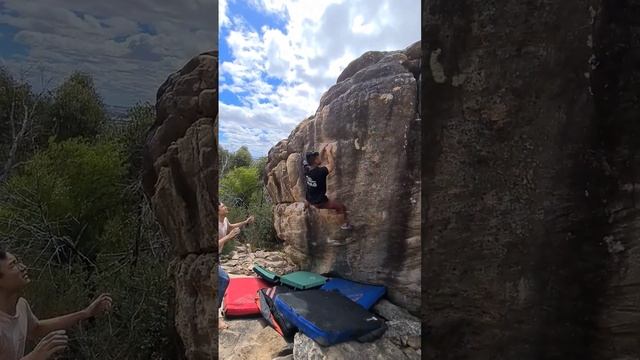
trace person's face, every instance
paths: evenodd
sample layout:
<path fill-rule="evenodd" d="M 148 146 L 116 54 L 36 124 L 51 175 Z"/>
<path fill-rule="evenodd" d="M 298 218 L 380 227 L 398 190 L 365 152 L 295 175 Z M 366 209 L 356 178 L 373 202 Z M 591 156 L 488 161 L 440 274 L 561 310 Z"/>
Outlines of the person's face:
<path fill-rule="evenodd" d="M 7 253 L 6 259 L 0 261 L 0 289 L 14 292 L 22 290 L 30 281 L 30 279 L 28 275 L 26 266 L 16 258 L 13 254 Z"/>
<path fill-rule="evenodd" d="M 221 203 L 220 204 L 218 210 L 218 214 L 221 216 L 226 216 L 228 213 L 228 209 L 225 204 Z"/>

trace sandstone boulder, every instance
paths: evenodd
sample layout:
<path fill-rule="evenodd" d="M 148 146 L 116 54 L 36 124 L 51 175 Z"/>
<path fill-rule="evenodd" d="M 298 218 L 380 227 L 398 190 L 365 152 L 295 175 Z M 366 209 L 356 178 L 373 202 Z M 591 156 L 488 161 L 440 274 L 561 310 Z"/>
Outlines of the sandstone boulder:
<path fill-rule="evenodd" d="M 214 240 L 217 232 L 216 221 L 217 185 L 217 138 L 216 134 L 217 118 L 217 52 L 203 53 L 190 61 L 181 70 L 171 75 L 157 92 L 157 119 L 149 133 L 144 149 L 143 180 L 144 191 L 151 201 L 155 215 L 164 233 L 173 243 L 175 256 L 169 270 L 172 277 L 172 291 L 175 295 L 173 315 L 182 350 L 178 357 L 193 360 L 209 360 L 217 356 L 217 339 L 214 332 L 217 318 L 215 296 L 217 252 Z"/>
<path fill-rule="evenodd" d="M 219 359 L 232 360 L 271 360 L 282 355 L 290 354 L 292 351 L 286 341 L 272 328 L 264 322 L 257 319 L 236 319 L 225 321 L 229 328 L 224 330 L 220 333 L 220 348 Z"/>
<path fill-rule="evenodd" d="M 416 350 L 409 347 L 401 347 L 388 338 L 382 338 L 374 342 L 366 343 L 361 343 L 353 341 L 338 344 L 327 347 L 323 347 L 302 333 L 296 333 L 294 340 L 293 358 L 296 360 L 326 360 L 341 359 L 364 360 L 386 360 L 390 359 L 399 360 L 416 360 L 420 359 L 420 353 Z"/>
<path fill-rule="evenodd" d="M 577 1 L 545 2 L 532 6 L 513 0 L 496 3 L 473 0 L 456 5 L 452 2 L 424 2 L 423 18 L 425 45 L 424 100 L 424 202 L 430 208 L 424 216 L 425 245 L 424 252 L 424 320 L 432 330 L 424 355 L 429 359 L 611 359 L 636 358 L 640 351 L 640 213 L 637 175 L 640 169 L 638 94 L 640 90 L 639 54 L 640 32 L 637 21 L 638 2 L 609 3 L 601 0 L 587 3 Z"/>
<path fill-rule="evenodd" d="M 277 234 L 286 244 L 286 252 L 302 268 L 318 272 L 334 271 L 347 278 L 388 286 L 390 299 L 416 313 L 420 307 L 420 283 L 421 251 L 420 228 L 420 119 L 417 112 L 417 80 L 410 68 L 420 59 L 419 42 L 402 51 L 367 53 L 349 65 L 335 84 L 322 97 L 315 115 L 305 120 L 295 128 L 289 137 L 275 145 L 269 152 L 265 179 L 265 185 L 274 203 L 274 224 Z M 305 207 L 301 160 L 305 152 L 311 150 L 319 151 L 326 147 L 334 149 L 336 169 L 328 178 L 328 196 L 339 200 L 347 206 L 354 229 L 349 232 L 339 230 L 340 220 L 333 211 Z"/>

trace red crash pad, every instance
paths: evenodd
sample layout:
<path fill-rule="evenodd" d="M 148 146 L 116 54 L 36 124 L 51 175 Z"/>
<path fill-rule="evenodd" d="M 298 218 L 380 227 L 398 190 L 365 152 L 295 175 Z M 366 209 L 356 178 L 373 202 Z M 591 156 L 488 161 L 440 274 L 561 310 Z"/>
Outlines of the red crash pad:
<path fill-rule="evenodd" d="M 230 278 L 229 283 L 223 298 L 223 311 L 226 316 L 243 316 L 258 315 L 260 314 L 260 310 L 256 302 L 258 295 L 258 290 L 271 287 L 268 283 L 261 279 L 256 277 L 238 277 L 236 278 Z"/>

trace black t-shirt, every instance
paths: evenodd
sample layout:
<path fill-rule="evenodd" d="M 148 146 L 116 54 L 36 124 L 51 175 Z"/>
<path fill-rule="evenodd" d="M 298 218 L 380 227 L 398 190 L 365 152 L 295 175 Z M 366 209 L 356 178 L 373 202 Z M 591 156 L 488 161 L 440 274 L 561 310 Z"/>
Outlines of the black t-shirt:
<path fill-rule="evenodd" d="M 326 179 L 329 172 L 326 167 L 316 167 L 306 172 L 306 197 L 308 202 L 312 204 L 317 204 L 322 203 L 329 200 L 328 199 L 325 194 L 326 192 Z"/>

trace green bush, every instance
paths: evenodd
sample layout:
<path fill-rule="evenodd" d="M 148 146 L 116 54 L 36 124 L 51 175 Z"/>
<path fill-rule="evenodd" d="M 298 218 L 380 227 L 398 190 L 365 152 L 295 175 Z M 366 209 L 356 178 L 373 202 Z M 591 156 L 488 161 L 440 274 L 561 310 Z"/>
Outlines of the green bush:
<path fill-rule="evenodd" d="M 258 169 L 254 167 L 239 167 L 232 170 L 220 180 L 220 198 L 228 200 L 228 204 L 237 207 L 239 206 L 247 208 L 257 192 L 261 187 L 258 177 L 259 173 Z"/>
<path fill-rule="evenodd" d="M 18 239 L 38 240 L 43 247 L 54 246 L 69 256 L 74 256 L 81 252 L 91 258 L 99 249 L 98 239 L 110 217 L 121 211 L 122 195 L 121 182 L 126 169 L 121 151 L 112 143 L 91 145 L 80 139 L 72 139 L 61 143 L 50 142 L 48 149 L 38 153 L 25 165 L 23 169 L 4 185 L 0 203 L 0 208 L 5 209 L 0 214 L 0 230 Z"/>
<path fill-rule="evenodd" d="M 63 353 L 59 359 L 98 359 L 102 360 L 131 359 L 169 359 L 167 348 L 169 342 L 168 303 L 168 280 L 165 263 L 155 261 L 152 257 L 146 257 L 135 267 L 128 266 L 125 257 L 117 261 L 112 256 L 104 255 L 98 261 L 99 272 L 87 279 L 80 265 L 64 266 L 52 266 L 46 271 L 37 272 L 25 295 L 30 302 L 34 313 L 41 319 L 56 316 L 86 307 L 100 292 L 110 292 L 114 301 L 112 311 L 108 314 L 84 323 L 68 332 L 70 339 L 69 350 Z M 93 285 L 87 286 L 88 280 Z"/>
<path fill-rule="evenodd" d="M 228 219 L 233 224 L 244 220 L 253 214 L 256 222 L 244 228 L 239 237 L 235 240 L 226 244 L 221 254 L 229 253 L 235 247 L 235 243 L 249 243 L 254 249 L 274 249 L 278 244 L 273 223 L 272 204 L 265 198 L 260 177 L 260 169 L 254 165 L 249 167 L 238 167 L 228 172 L 220 181 L 220 199 L 229 209 Z M 258 161 L 254 164 L 260 165 L 262 161 Z"/>
<path fill-rule="evenodd" d="M 21 257 L 30 268 L 32 282 L 26 295 L 38 317 L 45 318 L 83 309 L 99 292 L 110 292 L 115 300 L 111 315 L 84 324 L 70 332 L 70 348 L 59 359 L 170 359 L 173 352 L 169 347 L 170 326 L 168 322 L 168 280 L 166 272 L 169 257 L 167 241 L 162 238 L 149 206 L 141 192 L 139 181 L 126 171 L 135 159 L 129 156 L 120 142 L 102 140 L 93 144 L 78 138 L 57 143 L 51 142 L 47 149 L 36 154 L 23 168 L 0 187 L 0 244 Z"/>
<path fill-rule="evenodd" d="M 223 254 L 227 253 L 232 250 L 236 242 L 249 243 L 253 249 L 272 250 L 276 248 L 278 243 L 273 223 L 272 205 L 266 201 L 261 204 L 258 202 L 251 202 L 248 208 L 240 207 L 236 207 L 230 208 L 228 217 L 230 222 L 233 223 L 245 220 L 249 216 L 253 215 L 255 218 L 255 222 L 245 227 L 233 243 L 228 243 L 223 251 Z"/>

